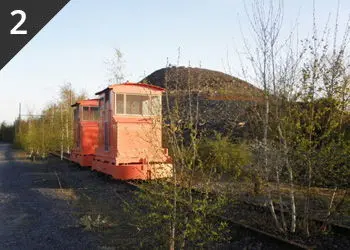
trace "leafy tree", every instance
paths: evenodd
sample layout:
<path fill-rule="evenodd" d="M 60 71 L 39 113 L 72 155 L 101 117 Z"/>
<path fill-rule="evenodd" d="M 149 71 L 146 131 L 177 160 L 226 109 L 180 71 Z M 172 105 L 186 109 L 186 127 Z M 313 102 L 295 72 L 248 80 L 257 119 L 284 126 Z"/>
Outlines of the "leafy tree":
<path fill-rule="evenodd" d="M 57 102 L 53 102 L 43 109 L 41 115 L 35 115 L 29 114 L 26 120 L 17 120 L 16 125 L 17 129 L 15 139 L 15 144 L 24 149 L 33 157 L 37 156 L 46 157 L 49 152 L 61 152 L 61 156 L 65 152 L 69 154 L 73 144 L 73 112 L 71 106 L 74 103 L 79 100 L 86 99 L 85 93 L 79 94 L 73 91 L 70 82 L 60 87 L 60 96 Z"/>
<path fill-rule="evenodd" d="M 8 143 L 12 143 L 14 138 L 14 127 L 13 125 L 9 125 L 4 122 L 2 122 L 0 126 L 0 141 L 6 142 Z"/>

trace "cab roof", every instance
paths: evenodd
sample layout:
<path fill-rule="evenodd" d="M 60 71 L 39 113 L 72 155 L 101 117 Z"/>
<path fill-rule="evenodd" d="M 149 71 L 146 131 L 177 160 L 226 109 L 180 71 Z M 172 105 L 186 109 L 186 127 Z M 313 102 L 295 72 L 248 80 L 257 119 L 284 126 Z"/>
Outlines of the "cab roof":
<path fill-rule="evenodd" d="M 162 91 L 162 92 L 166 89 L 157 86 L 145 83 L 139 82 L 141 83 L 137 83 L 127 82 L 126 83 L 116 84 L 109 85 L 108 87 L 94 94 L 98 95 L 109 90 L 115 88 L 113 87 L 122 86 L 134 86 L 146 88 L 151 89 L 157 91 Z"/>
<path fill-rule="evenodd" d="M 75 107 L 80 105 L 85 106 L 99 106 L 99 99 L 87 99 L 85 100 L 80 100 L 75 103 L 76 104 L 71 105 L 71 107 Z"/>

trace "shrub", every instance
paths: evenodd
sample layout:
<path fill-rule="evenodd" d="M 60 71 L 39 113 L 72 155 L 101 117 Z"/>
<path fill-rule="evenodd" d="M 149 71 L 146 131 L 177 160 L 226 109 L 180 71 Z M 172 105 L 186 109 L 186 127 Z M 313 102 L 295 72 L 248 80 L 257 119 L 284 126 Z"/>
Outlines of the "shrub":
<path fill-rule="evenodd" d="M 231 175 L 235 177 L 239 177 L 242 171 L 242 167 L 250 163 L 251 157 L 248 147 L 244 144 L 236 144 L 231 142 L 228 137 L 224 136 L 224 137 L 220 134 L 216 134 L 215 139 L 206 138 L 202 140 L 199 146 L 199 155 L 205 169 L 209 172 L 213 172 L 221 174 L 227 174 Z"/>

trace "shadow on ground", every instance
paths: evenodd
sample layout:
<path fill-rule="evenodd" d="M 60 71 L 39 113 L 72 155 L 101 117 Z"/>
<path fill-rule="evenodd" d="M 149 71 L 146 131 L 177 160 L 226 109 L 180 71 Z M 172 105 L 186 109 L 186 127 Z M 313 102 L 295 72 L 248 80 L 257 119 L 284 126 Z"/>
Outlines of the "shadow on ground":
<path fill-rule="evenodd" d="M 25 159 L 23 152 L 12 150 L 9 144 L 0 144 L 0 249 L 114 249 L 116 246 L 126 248 L 135 242 L 135 234 L 134 227 L 128 225 L 127 216 L 124 214 L 122 204 L 132 196 L 132 189 L 123 183 L 111 180 L 87 169 L 52 158 L 45 161 L 35 162 Z"/>

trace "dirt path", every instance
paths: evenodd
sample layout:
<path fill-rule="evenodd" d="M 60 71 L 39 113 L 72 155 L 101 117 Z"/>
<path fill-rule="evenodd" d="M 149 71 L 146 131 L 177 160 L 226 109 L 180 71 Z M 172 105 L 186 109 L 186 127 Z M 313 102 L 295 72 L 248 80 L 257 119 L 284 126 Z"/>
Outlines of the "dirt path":
<path fill-rule="evenodd" d="M 92 230 L 88 230 L 82 225 L 81 220 L 97 213 L 104 219 L 103 211 L 98 207 L 96 198 L 89 198 L 89 190 L 91 194 L 98 192 L 95 188 L 89 189 L 89 185 L 92 187 L 96 186 L 96 179 L 91 172 L 69 167 L 66 162 L 60 166 L 47 162 L 39 162 L 35 163 L 20 157 L 18 152 L 12 150 L 9 144 L 0 144 L 0 249 L 108 249 L 105 235 Z M 73 174 L 78 171 L 78 175 Z M 83 197 L 87 197 L 84 201 Z"/>
<path fill-rule="evenodd" d="M 65 201 L 41 194 L 38 189 L 43 188 L 47 188 L 44 184 L 41 188 L 35 180 L 47 178 L 48 174 L 41 166 L 34 171 L 35 164 L 31 164 L 27 162 L 15 159 L 12 151 L 10 145 L 0 144 L 0 249 L 77 249 L 97 248 L 96 239 L 91 233 L 84 231 L 78 227 L 74 227 L 77 223 L 76 219 L 70 215 L 72 211 Z"/>

